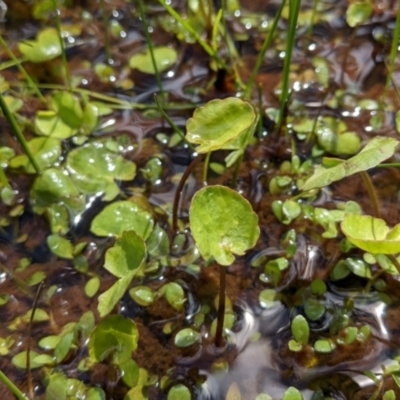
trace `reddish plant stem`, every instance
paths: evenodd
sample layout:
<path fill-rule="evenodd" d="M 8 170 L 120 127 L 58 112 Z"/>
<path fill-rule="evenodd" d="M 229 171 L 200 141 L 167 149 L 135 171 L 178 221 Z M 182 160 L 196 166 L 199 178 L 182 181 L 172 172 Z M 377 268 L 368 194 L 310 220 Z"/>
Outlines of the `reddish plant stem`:
<path fill-rule="evenodd" d="M 181 193 L 184 186 L 189 176 L 197 165 L 203 158 L 205 154 L 199 154 L 196 158 L 192 160 L 192 161 L 186 169 L 181 178 L 178 185 L 177 189 L 175 193 L 173 205 L 172 226 L 175 233 L 178 229 L 178 215 L 177 217 Z"/>
<path fill-rule="evenodd" d="M 225 307 L 225 300 L 226 278 L 226 267 L 220 265 L 219 268 L 220 275 L 219 296 L 217 323 L 215 342 L 216 347 L 222 347 L 223 343 L 223 329 L 224 325 Z"/>

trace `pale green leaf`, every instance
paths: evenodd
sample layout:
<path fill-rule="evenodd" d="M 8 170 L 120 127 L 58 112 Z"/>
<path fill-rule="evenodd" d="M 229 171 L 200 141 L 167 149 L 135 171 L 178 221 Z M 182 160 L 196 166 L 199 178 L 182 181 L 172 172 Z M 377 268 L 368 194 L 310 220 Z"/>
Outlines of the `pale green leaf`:
<path fill-rule="evenodd" d="M 177 58 L 177 54 L 176 50 L 170 47 L 165 46 L 153 47 L 154 56 L 158 72 L 162 72 L 166 70 L 172 66 L 176 62 Z M 132 68 L 138 69 L 139 71 L 150 74 L 155 74 L 155 72 L 151 57 L 150 51 L 148 50 L 145 52 L 136 54 L 130 58 L 129 62 L 129 66 Z"/>

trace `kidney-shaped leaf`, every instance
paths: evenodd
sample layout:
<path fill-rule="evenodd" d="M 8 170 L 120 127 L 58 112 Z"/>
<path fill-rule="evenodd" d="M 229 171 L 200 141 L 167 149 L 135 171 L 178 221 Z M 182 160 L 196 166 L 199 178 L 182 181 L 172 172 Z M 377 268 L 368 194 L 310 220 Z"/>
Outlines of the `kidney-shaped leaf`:
<path fill-rule="evenodd" d="M 123 232 L 133 230 L 142 238 L 147 240 L 153 228 L 153 219 L 151 214 L 143 210 L 136 204 L 130 201 L 118 201 L 106 206 L 93 220 L 90 228 L 93 233 L 99 236 L 121 236 Z"/>
<path fill-rule="evenodd" d="M 221 149 L 234 150 L 240 149 L 246 143 L 246 139 L 252 132 L 255 126 L 257 120 L 257 116 L 255 110 L 252 105 L 238 98 L 231 97 L 222 100 L 218 99 L 210 101 L 206 105 L 195 110 L 193 117 L 187 121 L 187 132 L 186 137 L 189 142 L 200 145 L 195 149 L 199 153 L 205 153 Z"/>
<path fill-rule="evenodd" d="M 111 248 L 106 251 L 104 268 L 118 278 L 122 278 L 128 275 L 133 271 L 139 269 L 146 257 L 146 248 L 143 239 L 135 231 L 124 231 L 122 235 Z"/>
<path fill-rule="evenodd" d="M 89 342 L 89 356 L 100 362 L 107 358 L 111 353 L 112 359 L 114 364 L 120 365 L 131 359 L 131 354 L 136 350 L 138 341 L 138 331 L 135 322 L 120 315 L 114 315 L 106 318 L 98 324 L 92 333 Z"/>
<path fill-rule="evenodd" d="M 252 209 L 249 202 L 236 192 L 226 187 L 217 185 L 204 188 L 198 191 L 193 197 L 189 215 L 191 231 L 199 251 L 205 260 L 213 257 L 221 265 L 229 266 L 234 260 L 233 254 L 238 255 L 243 255 L 245 251 L 251 248 L 255 245 L 260 233 L 258 225 L 258 218 Z"/>
<path fill-rule="evenodd" d="M 22 54 L 31 62 L 38 63 L 50 60 L 60 55 L 61 53 L 61 47 L 59 37 L 57 31 L 53 28 L 47 28 L 40 32 L 37 36 L 37 40 L 28 40 L 18 44 L 18 47 Z"/>
<path fill-rule="evenodd" d="M 356 155 L 344 161 L 336 160 L 335 165 L 329 168 L 322 166 L 317 167 L 314 173 L 305 183 L 301 188 L 301 190 L 309 190 L 326 186 L 334 182 L 354 174 L 358 172 L 365 171 L 376 166 L 393 155 L 396 147 L 398 145 L 399 141 L 395 139 L 386 137 L 375 137 Z"/>
<path fill-rule="evenodd" d="M 395 254 L 400 253 L 400 223 L 391 229 L 387 226 L 385 221 L 381 219 L 363 215 L 353 214 L 346 214 L 341 223 L 341 229 L 351 243 L 365 251 L 375 254 Z"/>

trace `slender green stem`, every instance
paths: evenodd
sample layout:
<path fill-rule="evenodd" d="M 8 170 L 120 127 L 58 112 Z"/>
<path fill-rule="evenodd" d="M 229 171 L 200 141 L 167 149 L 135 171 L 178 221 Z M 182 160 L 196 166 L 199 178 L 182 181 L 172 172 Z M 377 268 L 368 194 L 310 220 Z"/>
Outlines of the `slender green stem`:
<path fill-rule="evenodd" d="M 208 152 L 206 155 L 206 156 L 203 168 L 203 184 L 206 184 L 208 179 L 208 170 L 210 161 L 211 153 L 212 152 Z"/>
<path fill-rule="evenodd" d="M 394 30 L 389 59 L 388 73 L 385 86 L 384 93 L 382 97 L 381 103 L 382 107 L 384 106 L 388 91 L 391 82 L 395 64 L 396 57 L 398 53 L 398 46 L 400 34 L 400 0 L 398 0 L 398 6 L 396 18 L 395 30 Z"/>
<path fill-rule="evenodd" d="M 281 5 L 276 14 L 272 23 L 272 25 L 264 41 L 262 48 L 257 57 L 256 64 L 248 81 L 245 88 L 243 97 L 246 99 L 250 97 L 251 93 L 254 83 L 256 77 L 263 62 L 264 58 L 266 52 L 270 46 L 273 38 L 280 18 L 284 7 L 287 0 L 282 0 Z"/>
<path fill-rule="evenodd" d="M 258 89 L 258 113 L 259 113 L 258 117 L 257 126 L 257 130 L 258 138 L 261 138 L 263 131 L 263 119 L 264 113 L 262 101 L 262 86 L 263 85 L 259 84 Z"/>
<path fill-rule="evenodd" d="M 66 56 L 64 41 L 62 36 L 62 32 L 60 19 L 59 12 L 57 5 L 56 0 L 52 0 L 53 9 L 55 14 L 55 18 L 56 28 L 58 32 L 58 34 L 61 50 L 61 55 L 63 66 L 65 71 L 67 86 L 68 90 L 71 90 L 71 78 L 68 63 Z"/>
<path fill-rule="evenodd" d="M 232 179 L 231 186 L 233 189 L 236 185 L 240 170 L 240 167 L 243 160 L 244 154 L 242 153 L 239 157 L 235 164 L 235 170 Z"/>
<path fill-rule="evenodd" d="M 185 136 L 185 135 L 179 128 L 172 120 L 164 110 L 161 105 L 159 101 L 158 97 L 155 93 L 154 97 L 156 105 L 158 109 L 163 116 L 174 131 L 174 132 L 178 134 L 184 142 L 188 145 L 190 149 L 194 151 L 194 148 L 192 144 L 188 142 Z"/>
<path fill-rule="evenodd" d="M 13 115 L 10 111 L 4 99 L 2 94 L 0 92 L 0 106 L 14 133 L 22 147 L 24 151 L 37 173 L 41 174 L 41 170 L 34 157 L 22 132 L 15 119 Z"/>
<path fill-rule="evenodd" d="M 20 62 L 15 56 L 5 41 L 0 32 L 0 44 L 6 51 L 11 60 L 13 61 L 21 74 L 28 83 L 37 96 L 43 103 L 47 104 L 46 100 L 38 88 L 36 84 L 32 79 L 27 72 L 23 67 Z"/>
<path fill-rule="evenodd" d="M 7 177 L 4 171 L 3 167 L 0 166 L 0 181 L 3 187 L 10 187 L 10 185 L 8 181 Z"/>
<path fill-rule="evenodd" d="M 189 165 L 186 169 L 181 178 L 178 185 L 175 193 L 173 205 L 172 226 L 174 232 L 178 231 L 178 215 L 177 217 L 181 193 L 184 186 L 189 176 L 198 164 L 203 158 L 205 154 L 199 154 Z"/>
<path fill-rule="evenodd" d="M 366 189 L 371 202 L 373 208 L 374 216 L 377 218 L 381 218 L 380 210 L 379 209 L 379 203 L 376 192 L 373 185 L 371 180 L 370 177 L 366 171 L 360 171 L 360 175 L 362 179 Z"/>
<path fill-rule="evenodd" d="M 110 64 L 112 63 L 113 59 L 112 60 L 112 55 L 110 43 L 110 37 L 108 27 L 108 19 L 105 4 L 105 0 L 100 0 L 100 5 L 102 14 L 102 18 L 104 33 L 105 46 L 105 50 L 107 58 L 107 62 Z"/>
<path fill-rule="evenodd" d="M 388 255 L 387 256 L 392 263 L 396 268 L 399 273 L 400 273 L 400 264 L 396 257 L 392 254 Z"/>
<path fill-rule="evenodd" d="M 216 61 L 219 66 L 225 69 L 227 68 L 225 64 L 218 56 L 218 55 L 185 20 L 181 16 L 181 15 L 170 6 L 166 2 L 165 0 L 159 0 L 160 3 L 172 17 L 176 19 L 195 39 L 203 48 L 206 52 L 208 54 Z"/>
<path fill-rule="evenodd" d="M 226 278 L 226 267 L 220 265 L 219 268 L 220 275 L 219 290 L 219 302 L 218 306 L 217 325 L 216 331 L 215 342 L 216 347 L 222 347 L 223 343 L 223 330 L 224 326 L 225 308 L 225 300 Z"/>
<path fill-rule="evenodd" d="M 293 49 L 295 44 L 295 38 L 297 22 L 298 17 L 300 8 L 301 0 L 291 0 L 289 3 L 289 23 L 287 40 L 283 72 L 283 76 L 281 100 L 280 108 L 277 125 L 279 130 L 281 129 L 284 118 L 285 112 L 289 98 L 289 80 L 290 68 L 292 56 Z"/>
<path fill-rule="evenodd" d="M 312 32 L 314 25 L 314 20 L 317 12 L 317 8 L 319 3 L 319 0 L 314 0 L 313 4 L 312 13 L 311 15 L 310 24 L 307 31 L 307 34 L 304 39 L 304 51 L 308 50 L 307 49 L 307 46 L 309 42 L 309 40 L 312 34 Z"/>
<path fill-rule="evenodd" d="M 30 359 L 31 342 L 32 330 L 33 323 L 40 296 L 44 283 L 44 281 L 41 281 L 36 291 L 33 304 L 29 322 L 27 335 L 28 337 L 27 348 L 26 352 L 27 356 L 26 365 L 27 380 L 29 396 L 31 400 L 34 398 L 34 391 L 33 387 L 31 370 Z"/>
<path fill-rule="evenodd" d="M 149 50 L 156 79 L 159 92 L 163 97 L 165 95 L 164 94 L 161 77 L 158 69 L 154 54 L 154 50 L 148 27 L 148 25 L 145 13 L 143 2 L 142 0 L 137 0 L 139 7 L 140 15 L 142 20 L 144 31 L 146 42 Z"/>
<path fill-rule="evenodd" d="M 28 397 L 22 393 L 18 387 L 0 370 L 0 381 L 15 395 L 18 400 L 28 400 Z"/>

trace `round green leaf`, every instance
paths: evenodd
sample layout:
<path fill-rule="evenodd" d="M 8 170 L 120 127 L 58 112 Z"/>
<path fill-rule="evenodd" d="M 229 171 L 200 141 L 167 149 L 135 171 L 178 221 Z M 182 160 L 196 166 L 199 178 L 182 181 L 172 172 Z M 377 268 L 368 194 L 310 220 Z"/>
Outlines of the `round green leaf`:
<path fill-rule="evenodd" d="M 101 284 L 99 277 L 95 276 L 96 277 L 92 277 L 85 285 L 84 291 L 87 297 L 88 296 L 90 298 L 94 297 L 98 291 L 100 287 L 100 282 Z"/>
<path fill-rule="evenodd" d="M 381 253 L 384 254 L 395 254 L 400 252 L 400 223 L 391 229 L 388 227 L 383 219 L 375 218 L 370 216 L 354 214 L 346 214 L 341 223 L 341 229 L 351 243 L 365 251 L 375 254 Z"/>
<path fill-rule="evenodd" d="M 273 307 L 276 303 L 277 293 L 274 289 L 265 289 L 260 292 L 259 296 L 259 300 L 262 308 L 269 308 Z"/>
<path fill-rule="evenodd" d="M 153 52 L 158 72 L 161 72 L 167 69 L 176 62 L 177 58 L 177 52 L 173 48 L 165 46 L 153 47 Z M 148 49 L 146 52 L 140 53 L 135 55 L 130 58 L 129 62 L 129 66 L 132 68 L 138 69 L 139 71 L 150 74 L 155 74 L 155 72 L 150 52 Z"/>
<path fill-rule="evenodd" d="M 38 63 L 50 60 L 60 55 L 62 51 L 58 34 L 57 30 L 53 28 L 47 28 L 38 33 L 36 40 L 28 40 L 18 44 L 18 47 L 21 53 L 31 62 Z"/>
<path fill-rule="evenodd" d="M 174 340 L 175 345 L 180 348 L 185 348 L 190 346 L 199 341 L 201 337 L 199 333 L 190 328 L 184 328 L 177 333 Z"/>
<path fill-rule="evenodd" d="M 350 4 L 347 9 L 346 14 L 346 21 L 350 27 L 355 27 L 363 23 L 368 20 L 371 15 L 373 11 L 372 5 L 365 1 L 357 1 Z"/>
<path fill-rule="evenodd" d="M 83 122 L 83 111 L 80 104 L 79 98 L 67 91 L 58 92 L 53 95 L 52 98 L 54 104 L 58 115 L 63 122 L 72 128 L 76 129 L 80 128 Z"/>
<path fill-rule="evenodd" d="M 100 192 L 105 192 L 104 199 L 108 201 L 113 199 L 119 194 L 119 189 L 115 181 L 116 179 L 126 181 L 132 180 L 135 176 L 136 172 L 136 166 L 133 162 L 126 160 L 121 156 L 108 150 L 102 143 L 90 143 L 84 146 L 79 147 L 71 151 L 68 156 L 66 165 L 72 179 L 79 190 L 83 193 L 94 194 Z"/>
<path fill-rule="evenodd" d="M 131 355 L 136 349 L 138 341 L 138 333 L 135 322 L 120 315 L 112 315 L 101 321 L 96 327 L 92 333 L 89 342 L 89 356 L 100 362 L 107 358 L 110 354 L 111 355 L 113 363 L 120 365 L 125 363 L 131 359 Z"/>
<path fill-rule="evenodd" d="M 311 293 L 316 296 L 321 296 L 325 293 L 327 289 L 326 285 L 324 281 L 318 278 L 312 281 L 310 287 Z"/>
<path fill-rule="evenodd" d="M 355 258 L 347 258 L 345 261 L 349 270 L 355 274 L 356 275 L 365 278 L 371 278 L 372 274 L 371 273 L 370 267 L 364 260 Z"/>
<path fill-rule="evenodd" d="M 170 389 L 168 393 L 167 400 L 191 400 L 192 398 L 190 390 L 184 385 L 182 384 L 177 384 Z"/>
<path fill-rule="evenodd" d="M 133 386 L 137 385 L 139 377 L 139 367 L 136 362 L 132 359 L 121 365 L 120 366 L 121 370 L 123 373 L 122 379 L 125 384 L 129 387 L 133 387 Z"/>
<path fill-rule="evenodd" d="M 310 321 L 315 321 L 319 319 L 324 315 L 325 311 L 325 306 L 319 300 L 312 298 L 310 298 L 305 301 L 304 307 L 304 311 L 308 319 L 312 320 Z"/>
<path fill-rule="evenodd" d="M 148 306 L 153 303 L 154 299 L 154 294 L 150 288 L 146 286 L 136 286 L 138 287 L 131 288 L 129 292 L 130 297 L 138 304 L 145 307 Z"/>
<path fill-rule="evenodd" d="M 294 337 L 297 342 L 303 345 L 308 343 L 309 335 L 310 331 L 309 326 L 306 319 L 301 315 L 297 315 L 292 321 L 291 326 L 291 330 Z"/>
<path fill-rule="evenodd" d="M 249 202 L 236 192 L 226 187 L 216 185 L 204 188 L 198 191 L 193 198 L 189 213 L 191 231 L 199 251 L 204 259 L 208 260 L 212 257 L 221 265 L 227 266 L 232 264 L 234 260 L 233 254 L 238 255 L 242 255 L 256 244 L 260 231 L 258 225 L 258 217 L 253 211 Z"/>
<path fill-rule="evenodd" d="M 35 126 L 37 135 L 40 135 L 57 139 L 65 139 L 69 138 L 73 136 L 77 133 L 77 129 L 73 128 L 67 124 L 53 111 L 38 111 L 34 121 Z"/>
<path fill-rule="evenodd" d="M 327 339 L 318 339 L 314 344 L 314 350 L 319 353 L 331 353 L 336 347 L 334 343 L 331 340 Z"/>
<path fill-rule="evenodd" d="M 133 230 L 141 237 L 144 239 L 148 238 L 153 228 L 153 219 L 150 213 L 141 209 L 137 204 L 129 201 L 119 201 L 111 204 L 104 208 L 93 220 L 90 228 L 92 232 L 98 236 L 121 236 L 123 232 Z"/>
<path fill-rule="evenodd" d="M 222 100 L 218 99 L 210 101 L 206 105 L 195 110 L 193 117 L 187 121 L 187 130 L 186 137 L 189 142 L 200 145 L 195 149 L 199 153 L 206 153 L 220 149 L 235 150 L 241 149 L 247 144 L 248 136 L 252 134 L 257 120 L 257 115 L 252 105 L 238 98 L 231 97 Z"/>

